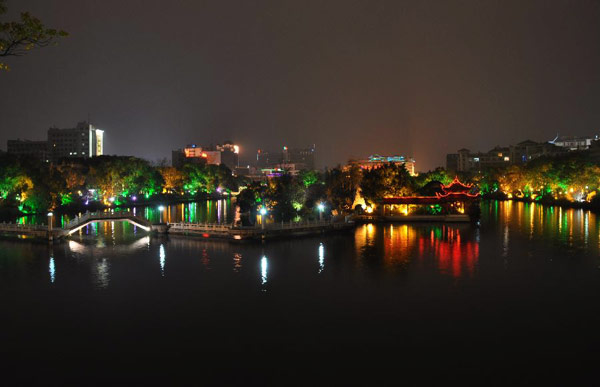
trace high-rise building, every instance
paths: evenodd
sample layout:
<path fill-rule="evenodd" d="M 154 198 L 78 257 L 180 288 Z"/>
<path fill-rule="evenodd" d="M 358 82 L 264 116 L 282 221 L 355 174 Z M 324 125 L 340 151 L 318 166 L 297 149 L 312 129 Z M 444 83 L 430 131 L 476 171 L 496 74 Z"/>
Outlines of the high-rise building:
<path fill-rule="evenodd" d="M 86 122 L 79 122 L 76 127 L 67 129 L 51 128 L 47 130 L 47 141 L 11 140 L 7 141 L 7 149 L 8 153 L 31 157 L 44 162 L 57 161 L 63 158 L 86 158 L 103 155 L 104 151 L 104 131 L 96 128 Z"/>
<path fill-rule="evenodd" d="M 220 152 L 220 161 L 233 171 L 239 166 L 239 153 L 240 149 L 239 146 L 234 144 L 230 141 L 226 141 L 223 145 L 217 145 L 216 150 Z"/>
<path fill-rule="evenodd" d="M 302 165 L 307 169 L 311 170 L 315 169 L 316 161 L 316 146 L 313 144 L 312 146 L 305 148 L 290 148 L 284 147 L 284 163 Z"/>
<path fill-rule="evenodd" d="M 24 157 L 35 159 L 41 162 L 49 162 L 50 158 L 48 154 L 48 141 L 37 141 L 23 140 L 17 139 L 19 140 L 7 140 L 7 153 Z"/>
<path fill-rule="evenodd" d="M 104 131 L 96 128 L 86 122 L 79 122 L 75 128 L 62 129 L 56 128 L 50 128 L 48 131 L 48 152 L 54 162 L 63 158 L 86 158 L 103 155 L 104 135 Z"/>
<path fill-rule="evenodd" d="M 316 149 L 315 144 L 307 148 L 290 148 L 284 145 L 281 152 L 271 152 L 260 149 L 257 151 L 256 162 L 257 167 L 261 168 L 272 167 L 279 164 L 294 164 L 299 169 L 315 169 L 316 163 Z"/>
<path fill-rule="evenodd" d="M 262 168 L 264 168 L 274 163 L 275 163 L 279 162 L 277 160 L 273 160 L 270 152 L 262 149 L 258 149 L 256 157 L 256 163 L 257 167 Z"/>

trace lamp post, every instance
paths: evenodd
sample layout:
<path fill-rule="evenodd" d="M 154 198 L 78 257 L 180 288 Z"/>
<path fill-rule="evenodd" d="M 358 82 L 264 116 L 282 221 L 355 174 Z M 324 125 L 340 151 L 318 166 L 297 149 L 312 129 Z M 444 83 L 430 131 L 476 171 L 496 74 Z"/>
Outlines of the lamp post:
<path fill-rule="evenodd" d="M 51 232 L 52 232 L 53 226 L 53 214 L 52 212 L 48 212 L 47 217 L 48 215 L 48 231 Z"/>
<path fill-rule="evenodd" d="M 261 229 L 264 230 L 265 226 L 265 216 L 267 213 L 266 207 L 265 209 L 264 207 L 260 209 L 261 221 Z"/>
<path fill-rule="evenodd" d="M 161 205 L 158 207 L 159 213 L 159 223 L 162 224 L 163 222 L 163 218 L 162 214 L 165 208 L 165 207 Z"/>
<path fill-rule="evenodd" d="M 317 207 L 318 207 L 319 215 L 319 221 L 322 221 L 323 212 L 325 208 L 324 204 L 323 203 L 319 203 Z"/>

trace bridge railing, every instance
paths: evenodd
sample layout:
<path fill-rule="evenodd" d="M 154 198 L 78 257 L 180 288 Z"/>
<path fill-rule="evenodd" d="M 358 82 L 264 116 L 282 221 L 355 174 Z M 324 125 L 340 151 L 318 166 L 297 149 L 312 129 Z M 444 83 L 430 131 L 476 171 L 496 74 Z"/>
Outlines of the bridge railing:
<path fill-rule="evenodd" d="M 45 225 L 28 225 L 16 223 L 10 223 L 2 222 L 4 223 L 0 223 L 0 230 L 8 230 L 12 231 L 12 230 L 35 231 L 47 231 L 49 226 Z"/>
<path fill-rule="evenodd" d="M 134 220 L 141 224 L 151 225 L 150 221 L 131 212 L 125 211 L 120 212 L 86 212 L 84 215 L 76 217 L 67 223 L 63 228 L 68 230 L 79 226 L 91 220 L 121 219 L 126 218 Z"/>
<path fill-rule="evenodd" d="M 324 220 L 322 221 L 311 221 L 289 222 L 281 222 L 265 224 L 263 228 L 260 224 L 258 224 L 251 226 L 241 226 L 228 223 L 207 223 L 175 222 L 169 222 L 170 229 L 185 230 L 211 231 L 224 230 L 284 230 L 306 228 L 314 228 L 328 226 L 333 224 L 333 222 L 328 220 Z"/>

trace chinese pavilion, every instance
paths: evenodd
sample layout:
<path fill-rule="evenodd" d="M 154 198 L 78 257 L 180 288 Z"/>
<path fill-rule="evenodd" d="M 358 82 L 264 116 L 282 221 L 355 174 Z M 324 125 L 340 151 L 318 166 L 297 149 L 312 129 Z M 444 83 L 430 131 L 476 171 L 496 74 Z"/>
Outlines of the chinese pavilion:
<path fill-rule="evenodd" d="M 465 184 L 459 181 L 457 176 L 449 185 L 440 184 L 440 192 L 436 192 L 434 196 L 417 196 L 387 197 L 382 199 L 381 204 L 383 211 L 383 215 L 407 215 L 415 213 L 444 214 L 464 214 L 469 205 L 479 200 L 480 196 L 479 192 L 475 192 L 472 184 Z"/>

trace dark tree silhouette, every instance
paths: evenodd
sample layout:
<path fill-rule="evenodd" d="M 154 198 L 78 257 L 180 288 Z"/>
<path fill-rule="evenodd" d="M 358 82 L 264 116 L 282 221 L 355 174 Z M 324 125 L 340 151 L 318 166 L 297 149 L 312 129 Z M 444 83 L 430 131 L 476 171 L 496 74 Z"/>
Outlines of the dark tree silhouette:
<path fill-rule="evenodd" d="M 5 22 L 0 22 L 0 57 L 23 56 L 33 49 L 47 46 L 53 43 L 57 38 L 68 36 L 67 32 L 46 27 L 40 20 L 32 16 L 27 12 L 21 12 L 19 21 Z M 5 0 L 0 0 L 0 16 L 5 14 L 7 10 Z M 8 70 L 9 68 L 6 63 L 0 62 L 0 70 Z"/>

